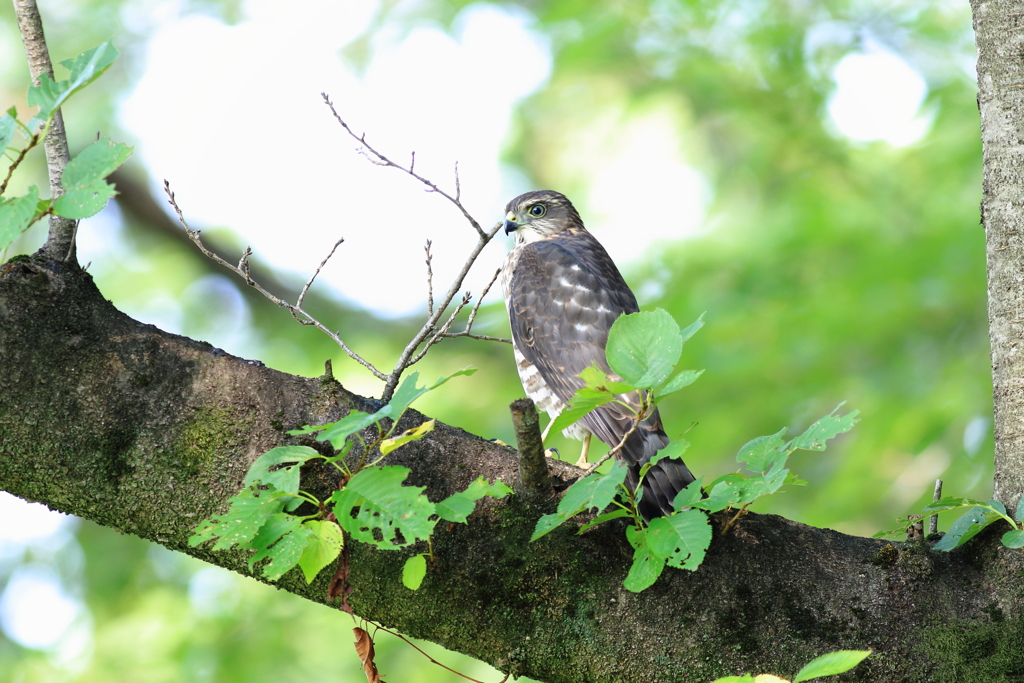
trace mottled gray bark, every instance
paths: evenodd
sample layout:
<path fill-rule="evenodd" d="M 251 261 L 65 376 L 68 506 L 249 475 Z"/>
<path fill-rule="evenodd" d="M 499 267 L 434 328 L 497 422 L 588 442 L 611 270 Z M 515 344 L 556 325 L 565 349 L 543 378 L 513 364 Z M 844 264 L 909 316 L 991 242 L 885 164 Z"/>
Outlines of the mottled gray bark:
<path fill-rule="evenodd" d="M 52 79 L 54 74 L 45 39 L 42 21 L 35 0 L 13 0 L 33 82 L 38 86 L 40 77 L 45 74 Z M 61 178 L 64 169 L 70 159 L 70 154 L 61 110 L 56 111 L 44 142 L 50 186 L 50 198 L 55 199 L 63 194 Z M 52 258 L 75 262 L 75 249 L 74 240 L 77 221 L 52 214 L 49 218 L 49 236 L 42 250 Z"/>
<path fill-rule="evenodd" d="M 888 543 L 810 527 L 773 516 L 747 515 L 725 537 L 717 533 L 705 563 L 696 573 L 670 569 L 650 590 L 634 595 L 621 588 L 632 552 L 616 522 L 575 537 L 570 527 L 528 543 L 537 516 L 552 509 L 553 499 L 534 507 L 512 498 L 487 502 L 468 525 L 440 525 L 433 544 L 437 559 L 418 593 L 402 588 L 399 577 L 407 552 L 386 552 L 352 544 L 350 603 L 358 614 L 488 661 L 499 668 L 546 681 L 707 682 L 720 675 L 748 671 L 792 673 L 812 657 L 840 648 L 873 648 L 876 652 L 850 681 L 1000 681 L 1024 672 L 1024 594 L 1020 589 L 1024 554 L 1001 547 L 992 533 L 951 554 L 931 552 L 925 545 Z M 0 488 L 247 574 L 246 553 L 190 549 L 185 541 L 199 520 L 224 508 L 253 459 L 272 446 L 295 442 L 286 430 L 338 418 L 353 407 L 374 408 L 374 401 L 349 394 L 331 378 L 309 379 L 290 376 L 127 318 L 102 297 L 87 273 L 50 260 L 23 258 L 0 271 Z M 410 483 L 424 486 L 433 501 L 451 494 L 480 475 L 515 482 L 517 453 L 441 423 L 428 437 L 393 453 L 395 462 L 412 468 Z M 282 588 L 324 603 L 331 570 L 308 587 L 294 569 L 281 580 Z M 326 496 L 335 478 L 311 467 L 303 472 L 304 487 Z M 561 489 L 576 470 L 565 464 L 549 462 Z M 411 414 L 408 426 L 424 418 Z"/>

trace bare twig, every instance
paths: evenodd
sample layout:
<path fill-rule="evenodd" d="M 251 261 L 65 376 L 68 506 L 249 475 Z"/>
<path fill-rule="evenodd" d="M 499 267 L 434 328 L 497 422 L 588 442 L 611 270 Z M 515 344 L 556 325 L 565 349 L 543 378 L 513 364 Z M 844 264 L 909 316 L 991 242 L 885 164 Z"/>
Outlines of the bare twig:
<path fill-rule="evenodd" d="M 443 338 L 448 336 L 447 331 L 454 322 L 456 317 L 467 304 L 471 298 L 471 294 L 467 292 L 463 294 L 463 298 L 454 311 L 438 332 L 427 342 L 422 350 L 407 363 L 406 367 L 413 365 L 424 357 L 431 346 L 437 343 Z"/>
<path fill-rule="evenodd" d="M 32 80 L 38 85 L 43 74 L 53 78 L 53 69 L 46 44 L 41 18 L 35 0 L 15 0 L 14 4 L 20 30 L 28 58 Z M 70 155 L 61 111 L 57 109 L 52 119 L 49 131 L 44 140 L 50 186 L 50 196 L 53 201 L 64 193 L 60 177 L 70 159 Z M 75 253 L 74 246 L 77 221 L 58 216 L 51 213 L 49 217 L 49 236 L 42 250 L 53 259 L 73 260 Z"/>
<path fill-rule="evenodd" d="M 933 493 L 933 502 L 939 500 L 942 494 L 943 480 L 937 478 Z M 929 523 L 929 535 L 938 533 L 938 517 L 937 514 L 930 516 Z"/>
<path fill-rule="evenodd" d="M 621 438 L 617 445 L 591 466 L 581 477 L 581 479 L 594 473 L 602 465 L 608 460 L 620 452 L 627 440 L 638 428 L 640 423 L 646 418 L 647 406 L 643 404 L 637 413 L 630 428 Z"/>
<path fill-rule="evenodd" d="M 502 342 L 511 344 L 512 340 L 484 335 L 476 335 L 471 333 L 472 326 L 483 300 L 501 272 L 500 267 L 495 273 L 491 280 L 485 288 L 474 307 L 471 311 L 467 320 L 465 329 L 459 332 L 454 333 L 446 332 L 443 336 L 447 338 L 467 337 L 474 339 L 490 341 Z"/>
<path fill-rule="evenodd" d="M 305 296 L 315 279 L 327 262 L 334 254 L 337 248 L 344 242 L 344 238 L 340 238 L 334 245 L 329 253 L 321 262 L 314 273 L 305 284 L 296 302 L 296 308 L 301 308 Z"/>
<path fill-rule="evenodd" d="M 443 668 L 467 680 L 477 683 L 485 683 L 465 675 L 437 661 L 420 648 L 400 634 L 390 630 L 374 622 L 366 622 L 372 623 L 376 630 L 381 630 L 398 638 L 415 649 L 419 652 L 434 664 Z M 507 680 L 507 675 L 503 681 Z"/>
<path fill-rule="evenodd" d="M 337 333 L 332 331 L 298 305 L 293 305 L 273 295 L 250 277 L 248 265 L 248 258 L 252 250 L 247 248 L 237 266 L 230 264 L 203 244 L 200 235 L 201 231 L 191 229 L 184 217 L 169 186 L 169 182 L 164 180 L 164 189 L 172 206 L 188 236 L 204 255 L 232 271 L 241 277 L 262 295 L 279 306 L 287 309 L 301 324 L 314 326 L 326 334 L 354 360 L 365 367 L 377 378 L 386 381 L 389 377 L 347 346 Z M 311 283 L 313 278 L 311 278 L 303 294 Z"/>
<path fill-rule="evenodd" d="M 24 159 L 29 151 L 35 147 L 38 143 L 40 138 L 39 134 L 34 134 L 29 139 L 29 144 L 23 149 L 22 149 L 9 168 L 6 177 L 0 187 L 0 195 L 3 195 L 13 174 L 17 168 Z"/>
<path fill-rule="evenodd" d="M 475 230 L 480 238 L 489 240 L 490 238 L 480 226 L 478 222 L 470 215 L 460 201 L 460 188 L 456 164 L 456 196 L 454 197 L 442 190 L 434 183 L 428 179 L 418 174 L 414 170 L 415 156 L 408 168 L 394 162 L 367 143 L 364 135 L 357 135 L 339 115 L 329 97 L 326 93 L 321 93 L 325 103 L 330 109 L 335 118 L 344 129 L 373 157 L 374 163 L 384 166 L 394 167 L 408 174 L 427 186 L 428 191 L 437 193 L 446 198 L 460 210 L 465 218 Z"/>
<path fill-rule="evenodd" d="M 432 258 L 431 249 L 432 241 L 428 239 L 425 246 L 425 250 L 427 273 L 428 297 L 428 317 L 432 316 L 434 311 L 433 289 L 432 282 Z M 413 162 L 415 157 L 413 155 Z"/>

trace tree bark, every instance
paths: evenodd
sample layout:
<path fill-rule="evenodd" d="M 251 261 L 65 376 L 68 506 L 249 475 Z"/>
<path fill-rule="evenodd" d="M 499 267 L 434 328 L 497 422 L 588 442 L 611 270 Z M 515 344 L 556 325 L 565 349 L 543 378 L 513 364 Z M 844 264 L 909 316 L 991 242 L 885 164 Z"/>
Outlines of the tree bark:
<path fill-rule="evenodd" d="M 515 497 L 486 503 L 466 525 L 440 526 L 433 545 L 437 559 L 419 592 L 406 591 L 399 579 L 406 552 L 387 552 L 352 543 L 350 603 L 359 615 L 487 661 L 500 669 L 546 681 L 709 681 L 720 675 L 749 671 L 791 674 L 816 655 L 841 648 L 875 650 L 851 681 L 997 681 L 1024 672 L 1024 595 L 1020 590 L 1024 554 L 1001 547 L 995 534 L 986 534 L 954 553 L 934 553 L 926 545 L 857 538 L 771 516 L 748 514 L 725 536 L 717 532 L 704 565 L 696 573 L 671 569 L 649 590 L 634 595 L 621 587 L 632 553 L 619 525 L 609 524 L 579 536 L 564 528 L 535 543 L 527 542 L 540 513 L 551 511 L 554 500 L 533 508 Z M 200 519 L 224 509 L 226 499 L 240 488 L 246 467 L 267 448 L 297 441 L 286 430 L 336 419 L 355 407 L 374 409 L 375 401 L 350 394 L 331 378 L 308 379 L 287 375 L 128 318 L 103 299 L 87 273 L 39 256 L 4 265 L 0 284 L 0 488 L 249 575 L 246 552 L 188 548 L 186 540 Z M 447 496 L 481 475 L 516 481 L 516 452 L 441 423 L 428 437 L 395 451 L 393 461 L 411 468 L 410 483 L 425 486 L 432 501 Z M 280 581 L 281 588 L 325 604 L 329 569 L 308 587 L 295 569 Z M 311 468 L 303 473 L 303 486 L 326 497 L 333 478 Z M 566 464 L 550 462 L 560 490 L 577 471 Z M 407 418 L 410 426 L 423 419 L 418 413 Z"/>
<path fill-rule="evenodd" d="M 978 52 L 979 105 L 984 162 L 982 217 L 987 242 L 988 305 L 993 375 L 995 466 L 994 497 L 1004 503 L 1011 512 L 1016 509 L 1024 491 L 1024 354 L 1020 344 L 1024 331 L 1024 279 L 1021 274 L 1024 263 L 1024 82 L 1024 13 L 1016 0 L 971 0 Z"/>

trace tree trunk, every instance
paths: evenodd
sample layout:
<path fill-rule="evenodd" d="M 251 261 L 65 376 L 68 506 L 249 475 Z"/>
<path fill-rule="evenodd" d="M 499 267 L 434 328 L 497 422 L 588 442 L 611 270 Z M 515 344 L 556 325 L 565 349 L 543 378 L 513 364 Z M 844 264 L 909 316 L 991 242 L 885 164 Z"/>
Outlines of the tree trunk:
<path fill-rule="evenodd" d="M 995 459 L 994 497 L 1003 502 L 1012 514 L 1024 492 L 1024 354 L 1020 344 L 1024 330 L 1024 238 L 1024 74 L 1024 13 L 1018 0 L 971 0 L 978 51 L 978 94 L 984 161 L 982 216 L 987 242 L 988 304 L 993 380 Z"/>
<path fill-rule="evenodd" d="M 696 573 L 671 569 L 649 590 L 633 595 L 621 587 L 632 553 L 619 525 L 609 524 L 577 537 L 564 528 L 535 543 L 527 542 L 536 520 L 553 502 L 536 507 L 510 498 L 485 505 L 467 524 L 438 529 L 434 546 L 437 559 L 419 592 L 405 590 L 398 578 L 407 552 L 385 552 L 354 543 L 351 548 L 351 606 L 362 616 L 486 661 L 503 670 L 548 681 L 709 681 L 720 675 L 745 671 L 792 673 L 813 657 L 835 649 L 873 648 L 877 653 L 856 669 L 859 681 L 997 681 L 1024 672 L 1024 595 L 1020 590 L 1024 554 L 1001 547 L 992 533 L 953 553 L 935 553 L 925 545 L 856 538 L 771 516 L 747 515 L 725 536 L 717 534 L 704 565 Z M 84 271 L 39 257 L 3 266 L 0 284 L 0 488 L 249 575 L 246 552 L 188 548 L 186 540 L 199 520 L 224 508 L 225 500 L 239 489 L 247 466 L 266 448 L 296 441 L 284 432 L 300 425 L 338 419 L 354 406 L 372 410 L 374 401 L 349 394 L 331 378 L 308 379 L 290 376 L 127 318 L 105 300 Z M 394 462 L 412 468 L 411 483 L 427 486 L 432 501 L 447 496 L 481 475 L 516 481 L 516 452 L 441 423 L 429 437 L 394 452 Z M 329 570 L 308 587 L 295 569 L 279 582 L 283 589 L 325 603 Z M 327 472 L 304 471 L 303 486 L 325 497 L 332 484 Z M 575 469 L 552 461 L 561 489 Z"/>

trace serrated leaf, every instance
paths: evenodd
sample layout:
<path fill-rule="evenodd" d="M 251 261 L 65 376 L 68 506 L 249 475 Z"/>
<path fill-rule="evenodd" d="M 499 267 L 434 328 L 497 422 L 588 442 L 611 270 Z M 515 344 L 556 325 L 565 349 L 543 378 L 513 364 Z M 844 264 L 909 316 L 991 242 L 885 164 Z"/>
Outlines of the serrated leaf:
<path fill-rule="evenodd" d="M 706 499 L 691 502 L 690 506 L 713 512 L 721 511 L 729 507 L 733 507 L 740 498 L 742 490 L 741 486 L 746 482 L 746 477 L 739 480 L 730 480 L 720 481 L 712 487 Z"/>
<path fill-rule="evenodd" d="M 122 143 L 114 143 L 107 139 L 95 141 L 70 160 L 63 172 L 61 178 L 62 185 L 66 191 L 90 186 L 108 176 L 120 167 L 131 156 L 133 149 Z"/>
<path fill-rule="evenodd" d="M 433 430 L 435 425 L 435 420 L 429 420 L 416 427 L 407 430 L 397 437 L 389 438 L 382 441 L 379 447 L 381 454 L 385 455 L 399 447 L 407 443 L 421 439 Z"/>
<path fill-rule="evenodd" d="M 558 433 L 573 424 L 593 410 L 617 399 L 615 394 L 601 392 L 584 395 L 578 392 L 570 400 L 570 402 L 554 420 L 552 425 L 548 428 L 548 433 Z"/>
<path fill-rule="evenodd" d="M 647 533 L 648 542 L 652 552 L 665 559 L 669 566 L 695 571 L 703 560 L 712 538 L 712 532 L 707 516 L 702 512 L 693 508 L 662 517 L 651 519 Z"/>
<path fill-rule="evenodd" d="M 835 675 L 849 671 L 871 654 L 871 650 L 858 651 L 850 650 L 844 650 L 826 654 L 816 658 L 803 667 L 793 679 L 793 683 L 798 683 L 816 678 Z"/>
<path fill-rule="evenodd" d="M 588 509 L 596 508 L 600 513 L 614 498 L 625 479 L 628 470 L 622 461 L 616 460 L 608 473 L 601 475 L 596 474 L 585 477 L 574 483 L 566 492 L 559 504 L 556 513 L 542 516 L 538 521 L 530 541 L 535 541 L 572 517 Z"/>
<path fill-rule="evenodd" d="M 301 465 L 310 459 L 322 457 L 318 452 L 308 446 L 284 446 L 274 448 L 268 451 L 255 460 L 247 472 L 244 483 L 248 486 L 258 480 L 265 484 L 272 484 L 277 491 L 294 494 L 299 491 Z"/>
<path fill-rule="evenodd" d="M 629 511 L 623 509 L 620 509 L 599 515 L 592 520 L 581 527 L 577 533 L 577 535 L 581 534 L 596 525 L 619 518 L 632 516 Z"/>
<path fill-rule="evenodd" d="M 495 480 L 493 484 L 487 482 L 485 478 L 481 476 L 469 485 L 465 491 L 454 494 L 435 504 L 438 516 L 447 521 L 462 523 L 466 522 L 469 514 L 475 509 L 475 505 L 478 500 L 486 496 L 490 496 L 501 499 L 512 493 L 512 489 L 499 480 Z"/>
<path fill-rule="evenodd" d="M 418 590 L 422 584 L 425 577 L 427 567 L 425 555 L 421 554 L 417 554 L 407 559 L 403 567 L 402 578 L 403 585 L 410 590 Z"/>
<path fill-rule="evenodd" d="M 973 507 L 954 522 L 944 536 L 934 546 L 935 550 L 950 551 L 964 544 L 979 533 L 991 523 L 1002 518 L 999 514 L 980 507 Z"/>
<path fill-rule="evenodd" d="M 678 511 L 690 506 L 702 499 L 703 492 L 701 487 L 702 477 L 696 480 L 678 492 L 673 500 L 673 508 Z"/>
<path fill-rule="evenodd" d="M 395 549 L 429 537 L 435 523 L 430 517 L 435 514 L 435 506 L 422 493 L 425 487 L 402 486 L 403 482 L 411 471 L 407 468 L 398 466 L 369 467 L 356 473 L 342 490 L 334 492 L 330 500 L 335 504 L 334 512 L 340 525 L 357 540 L 369 543 L 383 549 Z"/>
<path fill-rule="evenodd" d="M 639 592 L 653 585 L 664 569 L 665 560 L 651 549 L 647 533 L 644 529 L 631 525 L 627 530 L 627 538 L 634 549 L 633 562 L 623 583 L 625 588 L 633 592 Z"/>
<path fill-rule="evenodd" d="M 655 390 L 659 401 L 666 396 L 692 384 L 703 374 L 704 370 L 686 370 L 677 374 Z"/>
<path fill-rule="evenodd" d="M 312 520 L 305 523 L 305 527 L 312 532 L 306 543 L 298 562 L 308 584 L 312 583 L 321 570 L 336 559 L 339 555 L 344 544 L 344 538 L 341 528 L 333 522 L 327 521 Z"/>
<path fill-rule="evenodd" d="M 201 522 L 195 533 L 188 540 L 190 546 L 194 547 L 205 541 L 220 537 L 212 549 L 217 550 L 228 549 L 235 545 L 247 546 L 261 528 L 273 515 L 282 511 L 285 504 L 284 498 L 270 487 L 266 490 L 259 490 L 254 487 L 248 487 L 229 499 L 231 506 L 227 512 L 215 518 L 208 519 Z"/>
<path fill-rule="evenodd" d="M 778 454 L 785 445 L 782 437 L 788 429 L 784 427 L 778 432 L 772 435 L 758 437 L 746 443 L 739 451 L 736 458 L 737 462 L 745 465 L 745 468 L 751 471 L 761 473 L 769 469 L 774 463 Z"/>
<path fill-rule="evenodd" d="M 983 505 L 983 502 L 963 497 L 945 497 L 938 500 L 926 504 L 922 510 L 923 514 L 933 514 L 933 513 Z"/>
<path fill-rule="evenodd" d="M 662 384 L 668 379 L 682 352 L 682 340 L 678 325 L 669 313 L 660 309 L 621 316 L 615 320 L 609 332 L 606 350 L 606 357 L 610 368 L 626 382 L 640 388 L 652 388 Z"/>
<path fill-rule="evenodd" d="M 38 187 L 34 185 L 29 188 L 29 193 L 21 197 L 12 198 L 5 201 L 0 198 L 0 252 L 5 249 L 27 230 L 36 214 L 38 200 Z"/>
<path fill-rule="evenodd" d="M 1001 541 L 1004 546 L 1010 548 L 1020 548 L 1024 547 L 1024 530 L 1018 530 L 1020 529 L 1007 532 L 1002 536 Z"/>
<path fill-rule="evenodd" d="M 816 421 L 802 434 L 795 438 L 787 444 L 786 449 L 790 451 L 798 449 L 809 450 L 825 450 L 826 442 L 840 433 L 848 432 L 859 421 L 856 416 L 860 413 L 855 410 L 841 417 L 831 414 Z"/>
<path fill-rule="evenodd" d="M 270 562 L 262 568 L 263 577 L 270 581 L 276 581 L 298 563 L 300 557 L 313 532 L 301 523 L 303 519 L 280 513 L 271 516 L 255 536 L 250 545 L 258 551 L 249 560 L 250 571 L 255 564 L 265 558 L 270 558 Z"/>
<path fill-rule="evenodd" d="M 40 107 L 38 118 L 48 119 L 68 98 L 100 76 L 116 59 L 119 53 L 113 45 L 108 41 L 69 60 L 65 60 L 60 63 L 70 70 L 69 80 L 56 81 L 44 74 L 39 77 L 40 85 L 28 88 L 28 105 Z"/>

